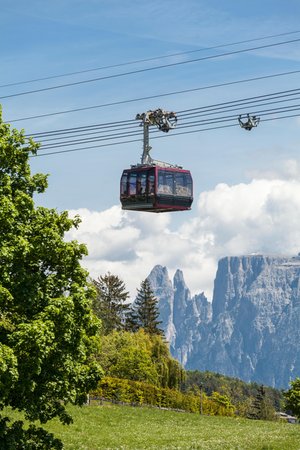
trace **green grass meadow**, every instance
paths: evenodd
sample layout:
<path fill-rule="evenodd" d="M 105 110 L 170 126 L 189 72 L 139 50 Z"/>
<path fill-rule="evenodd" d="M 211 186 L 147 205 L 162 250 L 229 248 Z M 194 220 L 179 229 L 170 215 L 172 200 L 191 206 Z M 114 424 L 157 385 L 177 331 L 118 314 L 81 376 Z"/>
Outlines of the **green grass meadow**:
<path fill-rule="evenodd" d="M 300 450 L 300 425 L 295 425 L 278 422 L 256 421 L 238 418 L 203 416 L 195 414 L 136 407 L 111 405 L 106 404 L 102 406 L 90 406 L 69 408 L 75 422 L 69 426 L 64 426 L 55 421 L 47 425 L 47 429 L 63 440 L 66 450 L 86 450 L 111 449 L 115 450 L 172 449 L 195 449 L 223 450 L 227 449 L 284 450 Z"/>

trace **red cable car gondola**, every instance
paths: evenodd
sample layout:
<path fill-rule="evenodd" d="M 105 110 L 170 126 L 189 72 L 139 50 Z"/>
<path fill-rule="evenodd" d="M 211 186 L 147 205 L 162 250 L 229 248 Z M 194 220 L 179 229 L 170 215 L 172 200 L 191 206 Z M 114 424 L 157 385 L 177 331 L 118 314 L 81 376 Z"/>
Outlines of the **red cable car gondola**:
<path fill-rule="evenodd" d="M 142 166 L 124 170 L 121 179 L 121 196 L 122 209 L 139 211 L 162 212 L 190 210 L 193 199 L 192 184 L 192 178 L 189 171 L 178 168 L 167 168 L 154 165 L 152 166 Z"/>
<path fill-rule="evenodd" d="M 121 179 L 120 192 L 120 200 L 122 205 L 122 209 L 127 210 L 154 212 L 165 212 L 190 210 L 193 200 L 193 184 L 190 171 L 177 166 L 152 160 L 149 154 L 151 148 L 149 145 L 149 125 L 157 125 L 162 131 L 166 132 L 173 128 L 172 119 L 176 120 L 176 115 L 159 109 L 155 111 L 150 111 L 145 114 L 138 115 L 136 119 L 142 119 L 144 128 L 144 150 L 141 163 L 123 171 Z"/>

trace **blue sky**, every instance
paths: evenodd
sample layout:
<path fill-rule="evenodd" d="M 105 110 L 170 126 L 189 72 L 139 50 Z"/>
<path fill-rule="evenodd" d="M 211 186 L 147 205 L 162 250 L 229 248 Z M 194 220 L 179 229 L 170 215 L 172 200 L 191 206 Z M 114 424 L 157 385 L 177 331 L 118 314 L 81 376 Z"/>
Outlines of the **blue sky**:
<path fill-rule="evenodd" d="M 180 164 L 193 171 L 195 198 L 193 210 L 189 212 L 161 215 L 150 215 L 121 212 L 118 202 L 120 177 L 122 170 L 140 159 L 142 142 L 31 159 L 33 172 L 49 173 L 49 188 L 46 194 L 37 198 L 37 203 L 48 207 L 80 213 L 83 218 L 82 230 L 71 235 L 87 243 L 91 254 L 85 262 L 93 276 L 109 271 L 120 274 L 133 292 L 155 263 L 167 265 L 171 273 L 177 268 L 182 269 L 188 284 L 194 292 L 204 290 L 210 297 L 218 258 L 230 254 L 260 252 L 293 254 L 300 246 L 298 229 L 300 206 L 298 201 L 300 120 L 295 118 L 263 122 L 249 134 L 238 127 L 174 136 L 152 141 L 154 158 Z M 133 1 L 129 2 L 93 0 L 16 1 L 9 3 L 0 0 L 1 85 L 190 51 L 299 30 L 300 3 L 296 0 L 239 2 L 233 1 Z M 300 44 L 294 43 L 213 59 L 27 95 L 1 99 L 4 120 L 12 121 L 25 117 L 190 89 L 279 73 L 300 70 Z M 160 107 L 169 110 L 177 111 L 299 88 L 298 74 L 198 91 L 72 113 L 12 122 L 14 126 L 31 133 L 133 119 L 137 113 Z M 33 83 L 0 88 L 0 96 L 134 70 L 144 69 L 158 64 L 182 62 L 189 59 L 299 38 L 300 33 L 289 35 L 157 60 Z M 246 106 L 241 112 L 248 113 Z"/>

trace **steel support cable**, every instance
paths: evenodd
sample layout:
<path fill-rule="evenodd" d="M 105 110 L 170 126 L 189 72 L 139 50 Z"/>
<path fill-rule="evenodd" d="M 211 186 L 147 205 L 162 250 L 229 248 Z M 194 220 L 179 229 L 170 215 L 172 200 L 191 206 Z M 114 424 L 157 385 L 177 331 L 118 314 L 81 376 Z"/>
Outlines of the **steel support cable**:
<path fill-rule="evenodd" d="M 134 140 L 129 140 L 121 142 L 113 143 L 109 143 L 91 146 L 80 148 L 74 149 L 70 149 L 58 151 L 44 153 L 40 154 L 32 155 L 29 157 L 37 157 L 53 155 L 68 153 L 74 152 L 94 149 L 98 149 L 104 147 L 123 145 L 130 143 L 141 142 L 141 139 L 132 139 Z M 199 132 L 215 130 L 226 128 L 240 126 L 237 124 L 230 124 L 228 125 L 224 125 L 216 127 L 202 128 L 202 129 L 186 131 L 174 134 L 154 136 L 153 139 L 164 138 L 177 135 L 193 134 Z M 278 120 L 296 117 L 300 117 L 300 112 L 297 114 L 287 115 L 279 117 L 267 118 L 263 119 L 263 122 L 270 121 Z"/>
<path fill-rule="evenodd" d="M 176 134 L 178 128 L 178 130 L 179 130 L 197 126 L 212 124 L 227 121 L 237 120 L 237 116 L 235 115 L 229 115 L 227 116 L 216 117 L 209 119 L 204 119 L 196 121 L 188 122 L 178 127 L 172 134 Z M 296 111 L 300 110 L 300 104 L 298 105 L 294 105 L 291 109 L 290 107 L 286 107 L 274 109 L 258 111 L 255 111 L 255 115 L 259 115 L 261 117 L 260 118 L 267 115 L 282 114 L 282 113 Z"/>
<path fill-rule="evenodd" d="M 300 30 L 276 34 L 264 36 L 259 38 L 255 38 L 236 42 L 217 45 L 183 52 L 179 52 L 171 54 L 142 59 L 126 62 L 110 65 L 103 66 L 96 68 L 88 69 L 77 71 L 56 75 L 45 77 L 37 78 L 29 80 L 21 81 L 0 85 L 0 89 L 1 88 L 9 87 L 23 84 L 27 84 L 37 82 L 58 78 L 72 76 L 90 72 L 114 68 L 141 63 L 178 56 L 200 52 L 225 47 L 247 43 L 262 40 L 294 34 L 300 33 Z"/>
<path fill-rule="evenodd" d="M 104 130 L 100 128 L 96 128 L 92 131 L 90 131 L 86 132 L 85 130 L 73 131 L 68 132 L 60 133 L 55 137 L 55 135 L 49 135 L 53 137 L 49 137 L 43 138 L 38 142 L 48 142 L 52 141 L 59 140 L 76 137 L 77 136 L 79 137 L 93 135 L 105 132 L 110 133 L 108 132 L 113 133 L 116 131 L 121 131 L 126 130 L 135 129 L 140 125 L 136 123 L 132 125 L 123 127 L 116 127 L 110 130 Z"/>
<path fill-rule="evenodd" d="M 293 89 L 291 90 L 283 91 L 257 96 L 234 100 L 201 107 L 183 110 L 177 112 L 177 117 L 184 117 L 192 114 L 196 111 L 201 111 L 203 110 L 208 111 L 216 107 L 220 107 L 225 106 L 239 102 L 245 102 L 249 100 L 256 100 L 270 98 L 280 98 L 286 96 L 290 96 L 298 94 L 300 91 L 300 89 Z M 43 136 L 53 135 L 60 134 L 75 132 L 79 130 L 84 130 L 102 128 L 110 128 L 116 126 L 116 125 L 125 126 L 130 123 L 134 124 L 137 122 L 133 119 L 125 121 L 112 122 L 101 124 L 95 124 L 87 126 L 68 128 L 28 134 L 27 136 L 35 137 L 39 138 Z"/>
<path fill-rule="evenodd" d="M 299 117 L 300 115 L 300 113 L 296 113 L 298 114 L 294 114 L 277 117 L 265 118 L 261 121 L 264 122 L 279 120 L 289 118 Z"/>
<path fill-rule="evenodd" d="M 114 139 L 114 140 L 123 138 L 125 137 L 140 136 L 140 140 L 142 140 L 141 133 L 139 132 L 133 132 L 129 133 L 121 133 L 114 135 L 108 135 L 100 136 L 97 138 L 89 138 L 82 140 L 69 141 L 56 144 L 43 145 L 39 150 L 40 151 L 58 148 L 64 147 L 68 147 L 74 145 L 79 145 L 83 143 L 88 143 L 105 141 Z M 197 126 L 202 122 L 208 122 L 204 120 L 202 121 L 193 122 L 194 125 L 189 124 L 185 125 L 181 125 L 180 129 L 193 126 Z M 160 131 L 156 129 L 151 130 L 151 135 L 160 133 Z M 216 123 L 216 119 L 215 121 L 210 120 L 208 123 Z M 223 119 L 224 120 L 232 120 L 232 116 L 228 119 Z M 219 118 L 219 122 L 221 119 L 223 118 Z"/>
<path fill-rule="evenodd" d="M 140 142 L 143 140 L 140 138 L 138 139 L 128 140 L 120 142 L 103 144 L 91 146 L 75 149 L 70 149 L 53 152 L 49 152 L 40 154 L 38 153 L 35 155 L 29 156 L 32 157 L 36 157 L 53 155 L 81 151 L 94 149 L 98 149 L 102 147 L 121 145 L 138 142 Z M 152 138 L 154 139 L 168 137 L 164 135 L 159 135 L 161 136 L 156 136 Z M 228 125 L 217 128 L 222 128 L 236 126 L 236 124 L 232 125 Z M 190 134 L 191 132 L 187 132 L 177 133 L 177 135 L 180 134 Z M 204 130 L 198 130 L 201 131 L 206 131 Z M 216 129 L 215 127 L 211 129 Z"/>
<path fill-rule="evenodd" d="M 244 101 L 257 100 L 257 101 L 262 100 L 262 101 L 266 99 L 267 98 L 273 98 L 275 95 L 275 98 L 280 98 L 284 96 L 292 96 L 297 94 L 300 92 L 300 88 L 297 88 L 289 90 L 274 92 L 269 94 L 265 94 L 257 96 L 243 98 L 230 101 L 224 102 L 219 103 L 208 106 L 197 107 L 195 108 L 191 108 L 184 110 L 177 111 L 176 113 L 179 118 L 179 116 L 181 117 L 186 115 L 191 114 L 195 111 L 198 111 L 203 109 L 212 108 Z"/>
<path fill-rule="evenodd" d="M 286 103 L 292 102 L 298 100 L 300 93 L 293 98 L 284 99 L 278 100 L 254 101 L 242 101 L 238 103 L 222 107 L 209 109 L 184 115 L 185 116 L 177 116 L 180 121 L 196 117 L 200 117 L 204 115 L 211 115 L 216 114 L 223 111 L 238 110 L 242 107 L 246 107 L 250 108 L 259 106 L 275 104 Z"/>
<path fill-rule="evenodd" d="M 117 101 L 98 105 L 94 105 L 86 107 L 76 108 L 67 110 L 24 117 L 23 118 L 11 119 L 8 120 L 4 123 L 10 123 L 33 119 L 53 116 L 66 114 L 88 110 L 96 109 L 105 107 L 114 106 L 131 103 L 158 98 L 189 93 L 203 90 L 210 89 L 227 86 L 261 80 L 278 77 L 297 74 L 300 73 L 300 70 L 296 70 L 292 71 L 284 72 L 274 74 L 233 81 L 204 86 L 200 87 L 160 94 L 125 100 Z"/>
<path fill-rule="evenodd" d="M 110 132 L 113 134 L 102 134 L 97 131 L 86 133 L 80 132 L 80 137 L 77 133 L 67 137 L 72 138 L 77 137 L 81 139 L 81 142 L 88 141 L 93 135 L 95 140 L 106 137 L 114 136 L 114 133 L 124 129 L 116 128 Z M 43 149 L 48 145 L 59 145 L 62 139 L 66 139 L 66 136 L 61 136 L 55 137 L 48 139 L 43 139 L 39 141 L 42 145 Z M 219 110 L 211 112 L 204 112 L 196 114 L 183 118 L 189 120 L 205 116 L 212 116 L 220 113 L 222 111 Z M 258 105 L 254 103 L 251 103 L 251 109 L 259 107 L 264 106 L 286 102 L 287 100 L 273 101 L 261 103 Z M 228 106 L 224 112 L 240 111 L 241 107 L 245 107 L 247 103 L 241 103 L 237 105 Z M 178 123 L 177 128 L 183 128 L 185 123 L 191 123 L 189 122 Z M 61 142 L 62 144 L 68 143 L 77 142 L 77 140 L 73 141 L 70 140 Z M 137 124 L 135 124 L 128 129 L 137 130 Z M 287 101 L 295 100 L 293 101 L 300 100 L 300 96 Z M 123 135 L 122 133 L 119 133 L 119 137 Z M 287 105 L 286 108 L 287 108 L 293 105 Z M 48 142 L 53 144 L 44 144 L 45 142 L 48 143 Z M 126 134 L 128 133 L 126 130 Z M 86 138 L 86 136 L 90 136 Z M 236 116 L 231 117 L 237 117 Z"/>
<path fill-rule="evenodd" d="M 260 102 L 257 106 L 257 102 L 253 101 L 247 102 L 243 101 L 239 101 L 239 103 L 233 102 L 233 105 L 229 105 L 217 108 L 216 107 L 214 112 L 207 108 L 206 111 L 199 113 L 191 113 L 191 115 L 184 115 L 182 120 L 188 119 L 192 119 L 194 118 L 217 114 L 221 112 L 221 110 L 226 110 L 223 112 L 230 112 L 236 110 L 240 110 L 240 108 L 250 104 L 252 108 L 271 105 L 272 104 L 295 101 L 300 99 L 299 96 L 292 98 L 270 101 L 262 103 L 261 104 L 261 100 L 264 100 L 266 96 L 264 96 L 264 99 L 260 99 Z M 62 139 L 66 139 L 68 137 L 72 138 L 78 136 L 78 132 L 73 132 L 72 136 L 67 136 L 63 135 L 58 137 L 53 137 L 49 139 L 42 139 L 41 142 L 44 148 L 44 142 L 53 142 L 58 141 Z M 86 133 L 80 130 L 80 138 L 85 136 L 98 135 L 102 132 L 98 130 Z M 135 130 L 138 125 L 135 123 L 129 127 L 125 127 L 127 131 L 127 129 L 133 129 Z M 124 130 L 124 128 L 117 127 L 109 132 L 114 133 L 117 131 Z M 284 96 L 277 96 L 278 99 Z M 177 126 L 181 127 L 180 122 Z"/>
<path fill-rule="evenodd" d="M 219 127 L 201 128 L 201 129 L 186 131 L 173 133 L 169 135 L 168 136 L 175 136 L 189 134 L 211 130 L 214 130 L 224 128 L 240 126 L 238 123 L 234 123 L 236 124 L 227 125 L 223 125 Z M 298 114 L 295 114 L 278 117 L 269 118 L 265 118 L 261 121 L 263 122 L 275 120 L 286 119 L 286 118 L 299 117 L 300 115 L 300 110 Z M 153 139 L 163 138 L 168 137 L 164 135 L 163 136 L 159 135 L 161 136 L 154 136 Z"/>
<path fill-rule="evenodd" d="M 5 99 L 49 91 L 68 87 L 81 85 L 83 84 L 95 82 L 127 76 L 166 68 L 185 65 L 186 64 L 198 62 L 228 56 L 244 53 L 267 48 L 270 48 L 282 45 L 295 43 L 300 41 L 300 38 L 296 39 L 258 46 L 245 49 L 237 50 L 216 55 L 211 55 L 200 58 L 196 58 L 191 60 L 171 63 L 132 71 L 109 75 L 101 77 L 69 83 L 53 86 L 49 86 L 45 88 L 38 89 L 11 94 L 3 96 L 0 96 L 0 99 Z"/>
<path fill-rule="evenodd" d="M 29 133 L 27 136 L 34 137 L 38 137 L 42 135 L 48 135 L 54 133 L 61 133 L 67 131 L 77 130 L 86 129 L 90 129 L 95 127 L 108 128 L 115 126 L 118 126 L 124 124 L 124 126 L 131 123 L 136 123 L 136 119 L 132 119 L 128 120 L 118 121 L 112 122 L 108 122 L 100 124 L 95 124 L 77 127 L 67 128 L 55 130 L 52 130 L 44 132 Z"/>
<path fill-rule="evenodd" d="M 124 133 L 120 133 L 113 135 L 107 135 L 101 136 L 97 138 L 90 138 L 79 140 L 60 142 L 62 143 L 52 144 L 42 145 L 41 149 L 48 149 L 57 148 L 75 145 L 81 144 L 83 143 L 96 142 L 108 140 L 124 138 L 124 137 L 137 136 L 141 136 L 141 132 L 139 131 L 135 131 L 137 132 Z"/>
<path fill-rule="evenodd" d="M 77 140 L 59 144 L 55 145 L 50 145 L 42 146 L 41 150 L 57 149 L 63 147 L 69 147 L 73 145 L 79 145 L 85 143 L 99 142 L 111 140 L 122 139 L 125 137 L 130 137 L 140 135 L 137 131 L 136 133 L 125 133 L 113 136 L 102 136 L 98 138 L 82 140 Z M 206 119 L 190 122 L 183 124 L 178 128 L 179 130 L 199 126 L 204 126 L 236 120 L 236 115 L 230 115 L 226 116 L 216 117 L 212 119 Z M 277 114 L 280 114 L 293 111 L 298 111 L 300 108 L 300 104 L 296 105 L 292 108 L 289 107 L 275 108 L 258 111 L 255 113 L 261 116 Z M 151 135 L 159 133 L 159 130 L 153 129 Z M 176 128 L 173 133 L 174 135 L 181 134 Z"/>
<path fill-rule="evenodd" d="M 184 117 L 180 117 L 180 122 L 183 120 L 212 115 L 218 114 L 224 110 L 224 112 L 235 111 L 239 111 L 246 106 L 251 109 L 257 107 L 272 105 L 277 104 L 290 102 L 299 100 L 300 98 L 299 96 L 296 97 L 291 99 L 287 99 L 262 102 L 263 103 L 247 102 L 242 102 L 238 104 L 234 105 L 229 105 L 229 106 L 217 109 L 214 111 L 201 112 L 192 114 Z M 242 115 L 246 114 L 243 111 Z M 177 125 L 180 126 L 180 123 Z"/>
<path fill-rule="evenodd" d="M 141 136 L 140 132 L 135 132 L 129 133 L 120 134 L 113 136 L 112 135 L 108 136 L 101 136 L 97 138 L 84 139 L 55 144 L 42 145 L 38 151 L 44 151 L 51 149 L 56 149 L 64 147 L 70 147 L 76 145 L 105 141 L 122 139 L 126 137 Z M 210 119 L 203 120 L 194 122 L 190 122 L 186 124 L 181 125 L 179 129 L 183 129 L 198 126 L 218 123 L 222 122 L 230 121 L 237 116 L 223 116 L 225 117 L 214 118 L 214 120 Z M 151 130 L 151 138 L 153 138 L 153 134 L 158 134 L 160 130 Z M 173 134 L 177 134 L 175 131 Z"/>
<path fill-rule="evenodd" d="M 75 145 L 79 145 L 85 143 L 98 142 L 108 140 L 116 139 L 120 139 L 126 137 L 136 136 L 140 134 L 139 132 L 133 132 L 129 133 L 121 133 L 110 135 L 100 135 L 99 137 L 89 138 L 78 140 L 79 139 L 57 143 L 44 145 L 42 144 L 41 150 L 45 150 Z M 184 123 L 177 128 L 182 129 L 202 125 L 212 124 L 228 120 L 236 119 L 236 115 L 226 115 L 228 116 L 215 117 L 212 119 L 205 119 Z M 294 105 L 293 107 L 289 106 L 275 108 L 255 111 L 255 114 L 259 114 L 260 116 L 268 114 L 278 114 L 278 113 L 294 111 L 299 109 L 300 105 Z M 154 129 L 151 134 L 160 132 Z"/>
<path fill-rule="evenodd" d="M 202 124 L 206 125 L 209 124 L 216 123 L 216 121 L 237 120 L 237 114 L 228 115 L 199 120 L 188 122 L 188 121 L 178 125 L 176 129 L 171 133 L 176 135 L 177 129 L 188 128 L 192 126 L 197 126 Z M 270 114 L 275 114 L 282 113 L 299 110 L 300 108 L 300 104 L 296 105 L 290 105 L 282 107 L 267 109 L 259 110 L 255 110 L 254 113 L 255 115 L 264 116 Z"/>
<path fill-rule="evenodd" d="M 287 112 L 295 111 L 300 109 L 300 104 L 296 105 L 293 105 L 293 107 L 287 107 L 289 106 L 276 108 L 269 110 L 255 111 L 254 114 L 257 115 L 264 116 L 270 114 L 275 114 Z"/>

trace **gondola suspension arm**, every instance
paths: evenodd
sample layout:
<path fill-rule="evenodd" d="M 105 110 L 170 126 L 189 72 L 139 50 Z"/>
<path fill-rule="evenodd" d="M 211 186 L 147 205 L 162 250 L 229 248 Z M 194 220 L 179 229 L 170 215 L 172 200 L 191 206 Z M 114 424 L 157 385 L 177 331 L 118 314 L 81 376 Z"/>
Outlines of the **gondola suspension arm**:
<path fill-rule="evenodd" d="M 150 165 L 158 163 L 163 164 L 167 167 L 172 167 L 171 164 L 153 160 L 150 155 L 150 152 L 152 148 L 149 143 L 149 127 L 155 125 L 159 130 L 164 132 L 168 132 L 176 127 L 177 119 L 176 113 L 166 111 L 160 108 L 156 110 L 150 110 L 145 113 L 137 114 L 136 116 L 136 120 L 142 120 L 141 126 L 143 126 L 143 153 L 141 159 L 141 165 Z"/>

